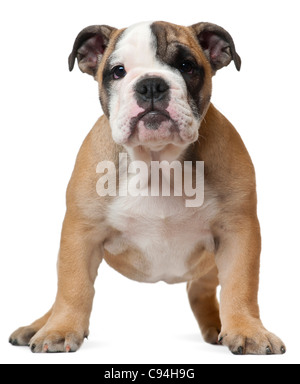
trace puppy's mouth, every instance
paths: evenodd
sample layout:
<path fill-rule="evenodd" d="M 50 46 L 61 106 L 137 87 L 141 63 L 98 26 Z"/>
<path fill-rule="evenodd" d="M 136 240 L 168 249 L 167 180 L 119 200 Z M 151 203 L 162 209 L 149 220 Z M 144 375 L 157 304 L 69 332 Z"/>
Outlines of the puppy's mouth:
<path fill-rule="evenodd" d="M 174 141 L 175 136 L 179 136 L 179 130 L 177 125 L 175 121 L 171 118 L 169 113 L 165 110 L 158 110 L 152 109 L 150 110 L 146 110 L 140 113 L 136 116 L 131 119 L 130 126 L 131 132 L 129 140 L 132 144 L 139 144 L 155 142 L 163 142 L 165 143 Z"/>
<path fill-rule="evenodd" d="M 141 115 L 138 119 L 137 123 L 141 121 L 142 122 L 144 123 L 146 129 L 153 130 L 158 130 L 162 123 L 171 120 L 169 113 L 166 111 L 150 110 L 152 111 L 140 113 L 142 114 Z"/>

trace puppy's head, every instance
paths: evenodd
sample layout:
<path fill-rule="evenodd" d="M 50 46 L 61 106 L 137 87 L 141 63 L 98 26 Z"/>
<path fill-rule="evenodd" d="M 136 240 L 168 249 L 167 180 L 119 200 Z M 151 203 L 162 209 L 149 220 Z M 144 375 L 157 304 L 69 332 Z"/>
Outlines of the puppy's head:
<path fill-rule="evenodd" d="M 105 25 L 86 27 L 76 38 L 72 52 L 69 58 L 69 69 L 73 69 L 76 57 L 81 71 L 92 75 L 99 82 L 99 93 L 102 107 L 110 122 L 114 141 L 126 147 L 146 147 L 153 151 L 159 151 L 167 147 L 185 148 L 198 139 L 198 132 L 201 121 L 204 117 L 210 102 L 211 92 L 211 79 L 217 70 L 228 65 L 233 59 L 237 69 L 240 69 L 241 61 L 237 53 L 231 36 L 221 27 L 208 23 L 199 23 L 187 28 L 164 22 L 148 22 L 134 25 L 126 29 L 118 30 Z"/>

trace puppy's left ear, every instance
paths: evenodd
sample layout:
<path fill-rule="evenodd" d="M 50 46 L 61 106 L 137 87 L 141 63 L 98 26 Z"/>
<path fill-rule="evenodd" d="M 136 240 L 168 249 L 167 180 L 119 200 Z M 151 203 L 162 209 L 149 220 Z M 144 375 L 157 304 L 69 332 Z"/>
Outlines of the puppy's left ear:
<path fill-rule="evenodd" d="M 116 29 L 107 25 L 94 25 L 86 28 L 81 31 L 78 35 L 74 43 L 73 48 L 68 60 L 69 66 L 69 70 L 72 71 L 73 70 L 76 58 L 77 58 L 79 69 L 84 73 L 86 73 L 95 77 L 104 52 L 108 45 L 110 38 L 112 34 Z"/>
<path fill-rule="evenodd" d="M 211 65 L 214 75 L 216 71 L 229 64 L 233 60 L 235 64 L 237 70 L 239 71 L 241 66 L 241 57 L 237 54 L 233 40 L 230 34 L 226 30 L 219 26 L 211 23 L 201 22 L 190 26 L 190 27 L 197 38 L 199 43 L 203 50 L 203 51 Z"/>

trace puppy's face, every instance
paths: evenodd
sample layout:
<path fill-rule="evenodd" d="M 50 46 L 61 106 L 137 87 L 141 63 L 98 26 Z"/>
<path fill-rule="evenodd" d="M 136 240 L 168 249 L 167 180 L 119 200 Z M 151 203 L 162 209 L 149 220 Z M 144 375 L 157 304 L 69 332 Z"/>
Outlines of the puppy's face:
<path fill-rule="evenodd" d="M 154 151 L 158 151 L 171 144 L 182 149 L 198 139 L 198 130 L 209 105 L 211 93 L 211 78 L 215 71 L 230 62 L 234 58 L 238 70 L 240 62 L 230 35 L 220 27 L 204 22 L 188 28 L 163 22 L 137 24 L 124 30 L 116 30 L 108 26 L 88 27 L 78 35 L 69 59 L 70 68 L 72 70 L 76 56 L 82 71 L 93 75 L 99 84 L 99 93 L 102 107 L 110 122 L 113 138 L 116 143 L 128 147 L 144 146 Z"/>
<path fill-rule="evenodd" d="M 158 23 L 142 23 L 129 28 L 119 35 L 113 52 L 104 58 L 103 71 L 99 71 L 97 76 L 100 86 L 100 96 L 103 107 L 108 113 L 114 140 L 119 144 L 130 146 L 147 146 L 153 150 L 157 150 L 163 146 L 170 144 L 185 146 L 197 140 L 199 124 L 210 98 L 211 86 L 211 70 L 199 46 L 189 31 L 183 28 L 179 30 L 174 26 Z"/>

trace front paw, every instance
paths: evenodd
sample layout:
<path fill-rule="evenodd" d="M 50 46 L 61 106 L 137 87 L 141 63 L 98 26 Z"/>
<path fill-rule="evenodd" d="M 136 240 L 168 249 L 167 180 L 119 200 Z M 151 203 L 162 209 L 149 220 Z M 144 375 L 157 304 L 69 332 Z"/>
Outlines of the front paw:
<path fill-rule="evenodd" d="M 67 330 L 59 330 L 43 328 L 30 340 L 29 346 L 32 352 L 37 353 L 45 353 L 68 352 L 75 352 L 79 349 L 83 342 L 85 337 L 87 337 L 87 333 L 80 331 L 76 331 L 71 329 Z"/>
<path fill-rule="evenodd" d="M 266 330 L 261 326 L 254 329 L 252 327 L 249 329 L 240 329 L 236 328 L 226 329 L 222 330 L 219 336 L 219 341 L 222 345 L 226 345 L 233 354 L 240 355 L 251 354 L 258 355 L 285 354 L 286 348 L 283 342 L 275 335 L 271 333 Z"/>

